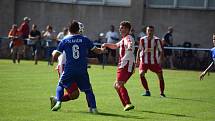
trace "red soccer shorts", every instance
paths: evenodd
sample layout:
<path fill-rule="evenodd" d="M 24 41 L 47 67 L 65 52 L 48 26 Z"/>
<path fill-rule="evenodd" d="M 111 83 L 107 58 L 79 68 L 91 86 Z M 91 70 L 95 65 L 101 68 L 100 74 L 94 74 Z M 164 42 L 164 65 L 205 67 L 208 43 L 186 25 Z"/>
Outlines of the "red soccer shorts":
<path fill-rule="evenodd" d="M 128 72 L 128 63 L 126 66 L 122 68 L 118 68 L 117 71 L 117 81 L 124 81 L 126 83 L 133 73 L 132 72 Z"/>
<path fill-rule="evenodd" d="M 72 85 L 68 88 L 66 90 L 68 94 L 72 94 L 72 92 L 75 92 L 73 91 L 78 90 L 78 88 L 77 83 L 72 83 Z"/>
<path fill-rule="evenodd" d="M 153 72 L 157 73 L 161 73 L 162 71 L 161 65 L 159 64 L 146 64 L 140 63 L 139 71 L 141 72 L 145 72 L 146 73 L 148 69 L 152 71 Z"/>

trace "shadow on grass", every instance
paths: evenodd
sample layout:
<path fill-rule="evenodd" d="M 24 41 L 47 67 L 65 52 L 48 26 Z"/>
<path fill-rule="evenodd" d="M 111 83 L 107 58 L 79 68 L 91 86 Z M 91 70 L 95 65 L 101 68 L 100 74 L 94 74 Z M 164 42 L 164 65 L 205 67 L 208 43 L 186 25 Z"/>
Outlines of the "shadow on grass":
<path fill-rule="evenodd" d="M 170 99 L 183 100 L 191 101 L 202 102 L 206 102 L 206 101 L 198 99 L 194 99 L 190 98 L 192 99 L 187 98 L 173 97 L 167 97 L 165 98 Z"/>
<path fill-rule="evenodd" d="M 169 113 L 158 112 L 152 111 L 140 111 L 143 112 L 147 113 L 156 114 L 167 115 L 179 117 L 191 117 L 193 116 L 188 116 L 183 114 L 179 114 Z"/>
<path fill-rule="evenodd" d="M 101 113 L 98 114 L 104 116 L 117 117 L 125 118 L 138 119 L 147 119 L 142 117 L 130 115 L 122 115 L 118 114 L 106 113 L 101 112 Z"/>
<path fill-rule="evenodd" d="M 145 119 L 146 119 L 146 118 L 138 116 L 131 115 L 125 114 L 126 115 L 117 114 L 102 112 L 97 113 L 99 114 L 93 114 L 88 112 L 84 112 L 80 111 L 82 112 L 75 112 L 78 113 L 82 113 L 96 115 L 100 116 L 113 117 L 118 117 L 128 119 L 128 118 L 131 119 L 142 119 L 140 120 Z"/>
<path fill-rule="evenodd" d="M 174 97 L 170 97 L 168 96 L 164 98 L 162 97 L 162 99 L 169 99 L 182 100 L 187 101 L 185 100 L 190 101 L 202 102 L 206 102 L 208 101 L 197 99 L 188 98 Z M 161 98 L 161 97 L 151 96 L 149 97 L 157 98 Z M 144 97 L 148 97 L 150 96 L 146 96 Z"/>

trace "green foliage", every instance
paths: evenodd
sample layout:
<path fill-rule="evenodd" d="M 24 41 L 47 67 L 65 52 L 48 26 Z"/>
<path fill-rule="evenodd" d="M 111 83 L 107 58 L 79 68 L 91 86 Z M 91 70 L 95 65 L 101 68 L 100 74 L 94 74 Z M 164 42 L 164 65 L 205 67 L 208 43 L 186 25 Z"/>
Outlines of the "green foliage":
<path fill-rule="evenodd" d="M 40 61 L 38 65 L 34 65 L 34 61 L 23 61 L 19 64 L 12 64 L 12 60 L 0 60 L 0 121 L 120 121 L 124 120 L 129 121 L 205 121 L 211 121 L 215 119 L 215 95 L 214 97 L 215 89 L 215 74 L 210 72 L 210 76 L 206 76 L 203 81 L 199 81 L 198 77 L 200 72 L 191 71 L 169 70 L 164 70 L 164 74 L 166 85 L 166 92 L 167 98 L 159 98 L 159 84 L 156 75 L 149 71 L 146 76 L 148 80 L 149 87 L 152 95 L 151 97 L 142 97 L 143 89 L 139 80 L 138 69 L 136 72 L 130 79 L 126 85 L 130 96 L 131 102 L 135 105 L 135 109 L 124 113 L 122 105 L 117 94 L 112 86 L 116 77 L 116 67 L 112 66 L 105 66 L 104 71 L 101 65 L 91 65 L 89 72 L 91 81 L 97 102 L 98 109 L 100 114 L 96 115 L 88 113 L 87 105 L 86 103 L 85 96 L 82 92 L 79 99 L 62 104 L 62 108 L 57 112 L 51 112 L 50 107 L 49 97 L 55 94 L 55 89 L 57 84 L 58 76 L 54 66 L 48 66 L 46 62 Z"/>

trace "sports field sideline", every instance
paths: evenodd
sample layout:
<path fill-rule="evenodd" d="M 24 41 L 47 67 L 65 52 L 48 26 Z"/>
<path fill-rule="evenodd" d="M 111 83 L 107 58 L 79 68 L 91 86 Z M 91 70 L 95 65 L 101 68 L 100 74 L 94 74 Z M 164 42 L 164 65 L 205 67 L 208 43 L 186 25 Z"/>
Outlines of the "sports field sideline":
<path fill-rule="evenodd" d="M 152 96 L 150 97 L 145 97 L 141 96 L 143 89 L 139 80 L 138 72 L 137 68 L 135 74 L 131 77 L 126 86 L 130 95 L 131 100 L 135 106 L 135 109 L 131 111 L 125 112 L 124 111 L 117 94 L 112 85 L 115 80 L 116 66 L 105 66 L 104 71 L 101 65 L 92 65 L 89 69 L 89 74 L 96 97 L 98 109 L 100 113 L 96 115 L 88 113 L 86 105 L 85 96 L 82 92 L 79 99 L 62 104 L 62 108 L 57 112 L 51 112 L 50 107 L 49 96 L 54 95 L 58 77 L 57 72 L 54 70 L 55 66 L 48 66 L 47 62 L 39 61 L 38 65 L 34 65 L 34 61 L 23 61 L 19 64 L 12 64 L 11 60 L 0 59 L 0 121 L 120 121 L 124 120 L 129 121 L 211 121 L 215 120 L 215 95 L 214 97 L 215 89 L 215 73 L 210 73 L 210 75 L 205 77 L 203 81 L 199 81 L 199 71 L 168 70 L 164 70 L 164 76 L 166 84 L 166 89 L 165 93 L 167 98 L 159 98 L 159 87 L 156 75 L 150 72 L 147 73 L 146 77 L 147 77 Z"/>

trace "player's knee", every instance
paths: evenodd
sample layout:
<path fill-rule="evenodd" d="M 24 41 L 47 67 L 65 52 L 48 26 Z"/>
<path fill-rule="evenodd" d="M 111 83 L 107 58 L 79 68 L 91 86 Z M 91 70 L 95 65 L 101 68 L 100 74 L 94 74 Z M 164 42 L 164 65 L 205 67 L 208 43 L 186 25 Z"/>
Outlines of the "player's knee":
<path fill-rule="evenodd" d="M 143 72 L 141 72 L 140 75 L 140 77 L 145 77 L 145 73 Z"/>
<path fill-rule="evenodd" d="M 120 83 L 120 81 L 116 81 L 114 84 L 114 88 L 117 89 L 118 89 L 123 86 L 123 83 Z"/>
<path fill-rule="evenodd" d="M 72 92 L 69 96 L 70 99 L 73 100 L 77 99 L 79 96 L 80 95 L 79 90 L 76 90 Z"/>
<path fill-rule="evenodd" d="M 116 90 L 117 86 L 116 81 L 113 85 L 113 86 Z"/>

